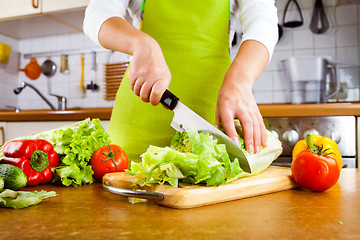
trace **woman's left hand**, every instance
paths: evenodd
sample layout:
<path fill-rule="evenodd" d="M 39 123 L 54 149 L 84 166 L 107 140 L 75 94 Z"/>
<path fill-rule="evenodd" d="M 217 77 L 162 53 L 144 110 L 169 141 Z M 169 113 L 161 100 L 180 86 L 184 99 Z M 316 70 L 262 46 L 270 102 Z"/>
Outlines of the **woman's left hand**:
<path fill-rule="evenodd" d="M 231 80 L 225 81 L 220 90 L 218 95 L 216 115 L 216 122 L 217 124 L 221 122 L 228 136 L 236 142 L 239 142 L 233 119 L 239 119 L 244 135 L 245 147 L 248 152 L 253 153 L 260 152 L 261 146 L 266 146 L 267 135 L 265 126 L 251 90 L 251 87 L 242 85 L 240 87 L 233 84 L 228 84 Z"/>
<path fill-rule="evenodd" d="M 268 54 L 266 49 L 261 43 L 251 40 L 243 42 L 235 59 L 226 74 L 223 82 L 218 94 L 216 113 L 216 125 L 221 122 L 227 135 L 236 142 L 239 141 L 237 132 L 235 128 L 234 119 L 238 119 L 243 129 L 245 146 L 246 150 L 251 153 L 258 153 L 261 149 L 261 145 L 265 147 L 267 144 L 267 132 L 261 115 L 252 92 L 252 88 L 256 80 L 264 70 L 268 60 Z"/>

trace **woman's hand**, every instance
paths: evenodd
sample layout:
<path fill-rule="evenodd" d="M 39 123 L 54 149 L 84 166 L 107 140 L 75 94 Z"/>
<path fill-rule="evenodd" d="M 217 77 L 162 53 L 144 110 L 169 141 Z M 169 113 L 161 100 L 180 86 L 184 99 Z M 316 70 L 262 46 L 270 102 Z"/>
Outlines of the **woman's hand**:
<path fill-rule="evenodd" d="M 239 143 L 238 135 L 235 128 L 234 119 L 239 119 L 241 125 L 243 130 L 246 150 L 251 153 L 256 153 L 260 151 L 261 145 L 266 146 L 267 135 L 263 120 L 251 90 L 251 86 L 246 86 L 246 84 L 232 84 L 233 81 L 230 73 L 228 73 L 220 90 L 218 96 L 216 114 L 216 122 L 217 124 L 221 122 L 228 136 L 236 142 Z"/>
<path fill-rule="evenodd" d="M 235 128 L 234 119 L 239 119 L 244 135 L 245 147 L 248 152 L 252 153 L 261 151 L 261 145 L 265 147 L 267 144 L 267 134 L 265 126 L 252 92 L 252 88 L 255 82 L 267 65 L 269 56 L 266 47 L 260 43 L 254 40 L 247 40 L 241 45 L 236 57 L 231 65 L 224 78 L 224 80 L 218 94 L 216 114 L 216 124 L 221 122 L 227 135 L 236 142 L 239 142 L 238 136 Z"/>
<path fill-rule="evenodd" d="M 159 102 L 164 91 L 168 88 L 171 79 L 171 75 L 168 67 L 165 61 L 163 54 L 159 45 L 155 40 L 148 35 L 134 27 L 125 20 L 119 17 L 113 17 L 106 20 L 101 27 L 99 33 L 99 41 L 102 46 L 109 49 L 132 55 L 133 57 L 128 73 L 131 88 L 140 99 L 145 102 L 151 102 L 152 105 L 157 105 Z"/>
<path fill-rule="evenodd" d="M 139 38 L 135 49 L 133 53 L 133 58 L 129 68 L 128 75 L 130 82 L 130 86 L 132 90 L 142 101 L 147 102 L 151 102 L 152 105 L 157 105 L 159 102 L 163 93 L 168 88 L 171 79 L 171 75 L 168 67 L 166 63 L 160 47 L 156 41 L 149 36 L 144 35 L 146 36 Z"/>

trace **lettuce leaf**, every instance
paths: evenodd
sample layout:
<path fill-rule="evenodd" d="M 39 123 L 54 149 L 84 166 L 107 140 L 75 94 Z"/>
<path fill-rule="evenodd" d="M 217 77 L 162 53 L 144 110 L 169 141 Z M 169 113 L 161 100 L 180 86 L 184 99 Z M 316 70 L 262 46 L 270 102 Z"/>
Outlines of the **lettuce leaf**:
<path fill-rule="evenodd" d="M 5 189 L 1 191 L 0 192 L 0 207 L 2 207 L 18 209 L 24 208 L 29 206 L 39 204 L 42 200 L 47 198 L 57 196 L 56 192 L 52 191 L 47 192 L 43 190 L 39 191 L 14 191 L 9 189 Z"/>

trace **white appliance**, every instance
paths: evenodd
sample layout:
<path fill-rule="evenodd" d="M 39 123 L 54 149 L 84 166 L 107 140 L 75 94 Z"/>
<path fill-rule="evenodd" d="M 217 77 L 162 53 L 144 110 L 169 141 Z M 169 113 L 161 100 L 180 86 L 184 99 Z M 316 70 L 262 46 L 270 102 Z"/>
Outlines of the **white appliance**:
<path fill-rule="evenodd" d="M 340 81 L 338 75 L 338 64 L 324 57 L 312 56 L 293 56 L 281 61 L 283 70 L 290 95 L 291 103 L 295 104 L 314 103 L 324 103 L 338 92 L 340 88 Z"/>

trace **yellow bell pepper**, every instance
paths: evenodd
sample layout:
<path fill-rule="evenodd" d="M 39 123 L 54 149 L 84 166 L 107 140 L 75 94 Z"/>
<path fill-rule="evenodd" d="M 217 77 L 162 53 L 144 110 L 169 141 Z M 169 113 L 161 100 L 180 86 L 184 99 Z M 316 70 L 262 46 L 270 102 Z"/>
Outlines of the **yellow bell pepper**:
<path fill-rule="evenodd" d="M 330 138 L 319 135 L 307 135 L 305 139 L 298 141 L 295 145 L 292 152 L 292 157 L 293 159 L 301 152 L 305 150 L 312 150 L 321 153 L 321 155 L 327 155 L 331 154 L 336 160 L 338 164 L 340 171 L 341 171 L 343 164 L 342 157 L 338 149 L 338 147 L 337 143 Z"/>

